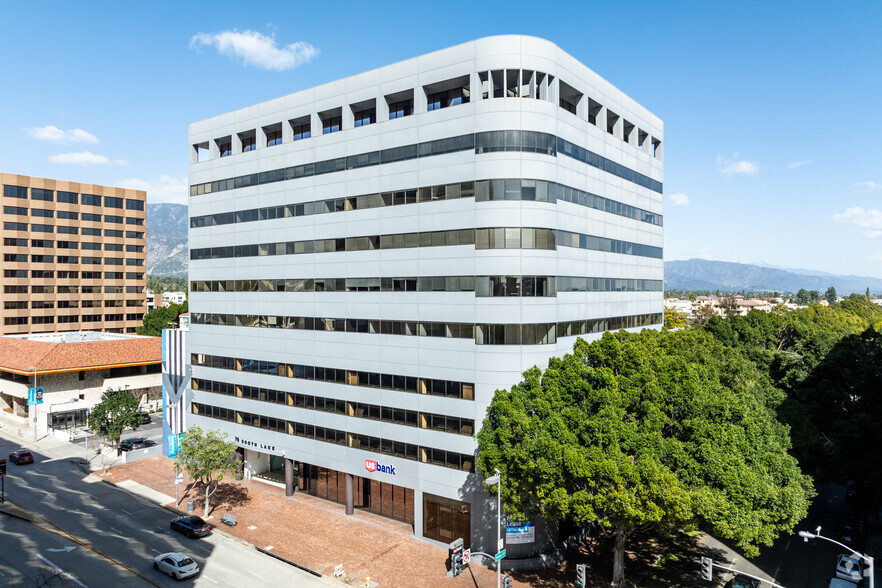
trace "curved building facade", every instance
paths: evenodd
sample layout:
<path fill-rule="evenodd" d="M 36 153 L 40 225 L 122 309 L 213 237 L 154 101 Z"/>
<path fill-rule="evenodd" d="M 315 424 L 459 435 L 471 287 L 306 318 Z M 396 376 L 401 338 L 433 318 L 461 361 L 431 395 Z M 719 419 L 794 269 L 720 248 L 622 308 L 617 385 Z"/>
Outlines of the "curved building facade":
<path fill-rule="evenodd" d="M 193 377 L 188 422 L 225 431 L 243 448 L 247 475 L 287 478 L 287 485 L 342 504 L 340 510 L 362 508 L 412 524 L 416 535 L 445 544 L 461 536 L 474 550 L 494 551 L 495 503 L 480 490 L 483 473 L 475 471 L 476 432 L 495 391 L 519 382 L 523 370 L 570 351 L 577 336 L 596 338 L 606 329 L 660 327 L 663 313 L 663 122 L 551 42 L 533 37 L 504 36 L 481 39 L 190 124 L 190 348 Z M 557 541 L 555 529 L 512 524 L 508 557 L 531 557 Z"/>

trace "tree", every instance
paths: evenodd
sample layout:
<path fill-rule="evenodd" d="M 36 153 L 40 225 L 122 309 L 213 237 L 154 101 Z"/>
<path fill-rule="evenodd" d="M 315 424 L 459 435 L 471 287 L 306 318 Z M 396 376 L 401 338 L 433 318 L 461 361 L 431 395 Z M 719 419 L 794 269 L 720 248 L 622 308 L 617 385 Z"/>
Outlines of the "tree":
<path fill-rule="evenodd" d="M 689 325 L 689 320 L 687 315 L 670 308 L 664 307 L 664 324 L 663 328 L 666 330 L 687 328 Z"/>
<path fill-rule="evenodd" d="M 826 291 L 824 295 L 824 299 L 830 304 L 836 303 L 838 297 L 835 288 L 831 286 Z"/>
<path fill-rule="evenodd" d="M 578 338 L 572 354 L 551 359 L 545 372 L 535 367 L 525 372 L 523 382 L 495 394 L 478 436 L 478 466 L 482 472 L 502 471 L 504 508 L 511 517 L 522 520 L 537 516 L 597 528 L 614 539 L 613 586 L 625 586 L 624 557 L 626 539 L 635 531 L 651 528 L 663 531 L 683 526 L 704 528 L 715 535 L 734 540 L 749 557 L 758 553 L 757 544 L 770 545 L 779 533 L 791 530 L 806 514 L 814 489 L 789 453 L 788 429 L 775 419 L 774 409 L 783 398 L 752 363 L 701 330 L 662 332 L 648 330 L 638 333 L 605 334 L 592 344 Z"/>
<path fill-rule="evenodd" d="M 120 389 L 114 390 L 108 388 L 103 394 L 100 402 L 90 410 L 88 421 L 89 427 L 99 435 L 105 436 L 112 446 L 117 446 L 124 427 L 131 427 L 136 430 L 141 422 L 138 400 L 128 391 Z"/>
<path fill-rule="evenodd" d="M 142 326 L 136 327 L 136 333 L 140 335 L 153 336 L 161 336 L 161 330 L 176 326 L 179 315 L 188 311 L 188 301 L 185 300 L 183 305 L 171 304 L 167 307 L 160 307 L 145 314 L 142 320 Z"/>
<path fill-rule="evenodd" d="M 226 441 L 226 434 L 215 430 L 203 431 L 198 427 L 190 427 L 182 441 L 175 462 L 175 470 L 179 472 L 182 468 L 190 477 L 200 481 L 205 486 L 205 494 L 204 517 L 208 517 L 210 497 L 215 493 L 225 474 L 234 475 L 239 466 L 236 443 Z"/>

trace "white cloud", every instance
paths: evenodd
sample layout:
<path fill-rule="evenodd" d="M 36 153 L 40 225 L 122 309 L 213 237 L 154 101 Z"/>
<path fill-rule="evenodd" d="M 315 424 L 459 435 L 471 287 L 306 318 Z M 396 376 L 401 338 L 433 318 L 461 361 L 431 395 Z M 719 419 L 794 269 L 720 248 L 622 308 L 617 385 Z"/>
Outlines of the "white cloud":
<path fill-rule="evenodd" d="M 882 184 L 871 181 L 867 181 L 863 182 L 858 182 L 854 184 L 855 187 L 864 188 L 868 190 L 873 190 L 882 189 Z"/>
<path fill-rule="evenodd" d="M 261 69 L 279 71 L 293 69 L 312 60 L 319 55 L 319 50 L 308 43 L 299 41 L 283 47 L 277 47 L 274 36 L 266 36 L 258 32 L 246 30 L 241 32 L 235 29 L 213 34 L 199 33 L 193 36 L 190 43 L 190 49 L 197 49 L 203 46 L 215 47 L 218 52 L 229 57 L 240 59 L 246 65 L 252 65 Z"/>
<path fill-rule="evenodd" d="M 36 127 L 25 129 L 26 133 L 32 138 L 43 141 L 48 141 L 58 143 L 83 143 L 96 144 L 99 142 L 96 136 L 82 129 L 72 129 L 66 131 L 52 125 L 48 125 L 43 127 Z"/>
<path fill-rule="evenodd" d="M 842 222 L 856 225 L 864 229 L 864 237 L 872 239 L 882 237 L 882 211 L 875 209 L 866 209 L 860 206 L 848 208 L 842 213 L 835 214 L 832 219 L 837 222 Z"/>
<path fill-rule="evenodd" d="M 759 169 L 757 163 L 741 159 L 738 159 L 740 153 L 736 152 L 730 157 L 718 156 L 717 161 L 718 172 L 728 177 L 736 175 L 741 175 L 754 176 L 758 174 Z"/>
<path fill-rule="evenodd" d="M 687 206 L 689 203 L 689 197 L 682 193 L 675 193 L 668 196 L 669 201 L 672 206 Z"/>
<path fill-rule="evenodd" d="M 811 160 L 805 160 L 801 161 L 795 161 L 788 164 L 788 168 L 793 169 L 797 169 L 811 163 Z"/>
<path fill-rule="evenodd" d="M 69 165 L 92 166 L 106 166 L 110 165 L 123 166 L 129 165 L 126 160 L 112 160 L 106 156 L 92 153 L 88 151 L 83 152 L 63 153 L 49 156 L 49 161 L 53 163 Z"/>
<path fill-rule="evenodd" d="M 874 255 L 866 256 L 865 259 L 869 261 L 873 261 L 882 262 L 882 254 L 876 254 Z"/>
<path fill-rule="evenodd" d="M 136 178 L 132 178 L 124 180 L 118 184 L 120 187 L 147 191 L 147 200 L 152 203 L 162 203 L 164 202 L 182 204 L 187 204 L 189 191 L 187 176 L 178 177 L 174 177 L 167 175 L 162 175 L 158 178 L 144 180 Z"/>

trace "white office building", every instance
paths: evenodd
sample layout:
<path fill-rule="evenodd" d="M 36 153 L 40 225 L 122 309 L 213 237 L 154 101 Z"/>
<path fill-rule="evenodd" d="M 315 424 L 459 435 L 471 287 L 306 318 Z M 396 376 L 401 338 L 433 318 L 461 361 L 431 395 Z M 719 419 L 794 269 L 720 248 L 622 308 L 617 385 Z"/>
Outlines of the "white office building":
<path fill-rule="evenodd" d="M 662 212 L 663 122 L 554 44 L 531 36 L 503 36 L 480 39 L 190 124 L 190 355 L 193 368 L 188 423 L 224 431 L 242 447 L 248 475 L 278 474 L 288 487 L 341 503 L 341 514 L 361 508 L 411 524 L 417 536 L 445 544 L 460 536 L 474 550 L 495 551 L 495 504 L 480 489 L 484 473 L 475 471 L 476 434 L 495 391 L 519 382 L 525 369 L 571 351 L 577 336 L 594 339 L 607 330 L 661 326 L 663 307 Z M 556 527 L 535 520 L 536 526 L 508 549 L 508 558 L 528 558 L 548 550 L 558 540 Z"/>

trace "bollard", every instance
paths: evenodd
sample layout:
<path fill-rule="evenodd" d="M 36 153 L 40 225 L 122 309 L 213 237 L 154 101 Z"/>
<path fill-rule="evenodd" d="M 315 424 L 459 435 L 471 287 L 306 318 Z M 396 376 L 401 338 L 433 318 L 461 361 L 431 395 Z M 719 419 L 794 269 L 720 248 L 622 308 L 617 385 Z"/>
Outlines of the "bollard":
<path fill-rule="evenodd" d="M 194 501 L 190 500 L 186 502 L 186 509 L 188 514 L 189 514 L 193 513 L 195 509 L 194 506 Z"/>

